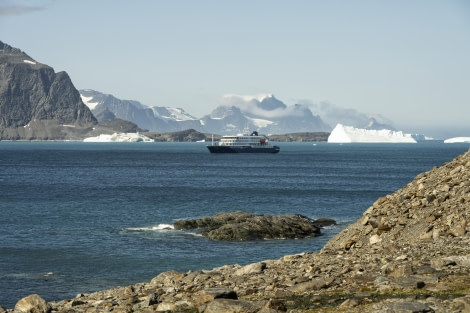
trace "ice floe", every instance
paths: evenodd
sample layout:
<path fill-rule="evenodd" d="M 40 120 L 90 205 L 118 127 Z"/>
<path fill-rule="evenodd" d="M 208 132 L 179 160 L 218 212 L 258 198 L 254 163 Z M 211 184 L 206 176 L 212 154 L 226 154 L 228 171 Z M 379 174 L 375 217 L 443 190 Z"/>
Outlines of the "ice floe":
<path fill-rule="evenodd" d="M 444 140 L 444 143 L 470 143 L 470 137 L 453 137 L 455 138 L 451 138 Z"/>
<path fill-rule="evenodd" d="M 102 134 L 98 136 L 85 138 L 83 141 L 86 142 L 153 142 L 154 140 L 148 137 L 138 133 L 115 133 L 111 135 L 107 134 Z"/>

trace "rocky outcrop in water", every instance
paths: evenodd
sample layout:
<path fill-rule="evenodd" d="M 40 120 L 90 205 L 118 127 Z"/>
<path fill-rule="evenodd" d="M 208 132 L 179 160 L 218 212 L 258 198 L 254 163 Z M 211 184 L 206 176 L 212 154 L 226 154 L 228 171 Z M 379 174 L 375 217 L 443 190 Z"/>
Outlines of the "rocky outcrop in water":
<path fill-rule="evenodd" d="M 211 135 L 202 133 L 197 131 L 193 129 L 188 129 L 186 130 L 173 132 L 161 133 L 149 132 L 145 132 L 145 135 L 157 142 L 190 142 L 205 141 L 209 142 L 211 139 Z M 214 136 L 215 140 L 219 140 L 221 136 Z"/>
<path fill-rule="evenodd" d="M 83 104 L 79 92 L 75 88 L 66 72 L 55 73 L 52 67 L 37 62 L 19 49 L 14 48 L 0 41 L 0 139 L 69 139 L 80 138 L 82 133 L 88 130 L 98 122 L 88 108 Z"/>
<path fill-rule="evenodd" d="M 317 236 L 321 234 L 320 227 L 336 224 L 334 220 L 323 218 L 325 219 L 314 220 L 301 215 L 291 215 L 273 216 L 268 214 L 262 215 L 257 215 L 245 212 L 237 211 L 238 212 L 220 213 L 212 217 L 205 217 L 200 219 L 186 220 L 180 220 L 174 223 L 175 230 L 199 230 L 202 235 L 212 240 L 231 241 L 244 241 L 270 239 L 297 239 Z"/>

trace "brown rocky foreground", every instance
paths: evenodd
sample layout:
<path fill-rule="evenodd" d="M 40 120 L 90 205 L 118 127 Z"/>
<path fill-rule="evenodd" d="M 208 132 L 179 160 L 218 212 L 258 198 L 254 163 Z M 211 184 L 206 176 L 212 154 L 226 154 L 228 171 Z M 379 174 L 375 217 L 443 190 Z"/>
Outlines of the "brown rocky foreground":
<path fill-rule="evenodd" d="M 268 260 L 244 266 L 230 265 L 208 270 L 192 271 L 184 273 L 170 271 L 162 273 L 148 282 L 87 294 L 79 294 L 75 298 L 47 303 L 39 295 L 32 295 L 20 300 L 15 307 L 14 312 L 258 312 L 266 313 L 291 312 L 470 312 L 470 231 L 468 221 L 470 210 L 470 151 L 451 161 L 419 175 L 405 187 L 376 201 L 359 220 L 331 239 L 320 252 L 291 255 L 275 260 Z"/>

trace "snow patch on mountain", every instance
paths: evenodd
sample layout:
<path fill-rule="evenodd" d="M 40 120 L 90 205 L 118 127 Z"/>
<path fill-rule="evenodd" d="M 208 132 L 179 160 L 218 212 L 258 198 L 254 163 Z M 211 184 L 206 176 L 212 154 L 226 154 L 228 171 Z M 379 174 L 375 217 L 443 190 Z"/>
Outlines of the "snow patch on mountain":
<path fill-rule="evenodd" d="M 184 121 L 195 120 L 197 119 L 186 112 L 182 108 L 162 107 L 152 107 L 152 109 L 155 115 L 167 119 L 175 120 L 176 121 Z"/>
<path fill-rule="evenodd" d="M 386 129 L 378 130 L 370 130 L 357 128 L 350 126 L 345 126 L 341 124 L 337 124 L 331 133 L 328 139 L 328 143 L 418 143 L 411 134 L 405 134 L 400 131 L 395 131 Z"/>
<path fill-rule="evenodd" d="M 99 102 L 92 102 L 93 98 L 94 97 L 87 97 L 81 94 L 81 98 L 84 104 L 91 110 L 95 109 Z"/>

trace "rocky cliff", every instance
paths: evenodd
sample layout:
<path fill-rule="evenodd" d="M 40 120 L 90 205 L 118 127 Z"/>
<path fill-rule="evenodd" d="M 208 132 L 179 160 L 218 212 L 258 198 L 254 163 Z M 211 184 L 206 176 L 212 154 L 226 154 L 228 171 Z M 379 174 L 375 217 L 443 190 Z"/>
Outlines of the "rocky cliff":
<path fill-rule="evenodd" d="M 267 260 L 243 266 L 237 265 L 228 265 L 217 268 L 183 273 L 173 271 L 161 273 L 149 282 L 87 294 L 79 294 L 76 298 L 48 303 L 38 295 L 32 295 L 19 301 L 16 308 L 16 312 L 99 312 L 103 311 L 124 312 L 257 312 L 261 313 L 304 312 L 470 312 L 470 228 L 467 221 L 470 213 L 470 151 L 449 162 L 419 175 L 405 187 L 376 201 L 356 223 L 350 225 L 328 242 L 320 252 L 310 252 L 286 256 L 277 260 Z"/>
<path fill-rule="evenodd" d="M 19 49 L 10 46 L 0 41 L 0 139 L 70 139 L 79 138 L 83 132 L 97 123 L 96 119 L 88 108 L 83 104 L 79 92 L 75 88 L 66 72 L 55 73 L 52 67 L 37 62 Z"/>

